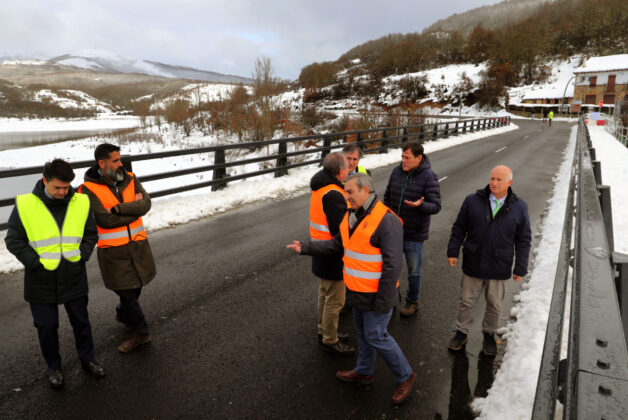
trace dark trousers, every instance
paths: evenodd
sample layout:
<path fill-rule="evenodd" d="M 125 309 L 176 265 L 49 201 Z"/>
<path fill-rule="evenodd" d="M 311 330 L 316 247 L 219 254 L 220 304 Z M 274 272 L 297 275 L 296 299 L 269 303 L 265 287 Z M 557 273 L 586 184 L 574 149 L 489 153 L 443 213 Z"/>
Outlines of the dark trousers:
<path fill-rule="evenodd" d="M 61 357 L 59 351 L 59 340 L 58 336 L 59 318 L 58 304 L 37 304 L 31 303 L 30 306 L 34 321 L 34 325 L 37 329 L 40 346 L 43 356 L 50 370 L 61 369 Z M 76 349 L 80 360 L 84 363 L 88 363 L 94 360 L 93 349 L 94 348 L 92 334 L 87 309 L 88 299 L 87 295 L 64 304 L 66 312 L 73 329 Z"/>
<path fill-rule="evenodd" d="M 143 335 L 149 334 L 149 329 L 139 302 L 139 298 L 142 288 L 127 290 L 118 290 L 114 292 L 120 297 L 120 304 L 115 308 L 120 319 L 130 328 L 133 333 Z"/>

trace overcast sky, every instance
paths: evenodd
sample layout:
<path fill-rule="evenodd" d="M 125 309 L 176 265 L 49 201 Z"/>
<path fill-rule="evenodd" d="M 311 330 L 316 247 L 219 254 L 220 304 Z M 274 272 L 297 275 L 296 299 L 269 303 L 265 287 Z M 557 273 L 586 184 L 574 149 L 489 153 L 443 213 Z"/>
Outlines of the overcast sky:
<path fill-rule="evenodd" d="M 77 0 L 1 0 L 0 25 L 0 56 L 12 56 L 48 58 L 85 49 L 102 49 L 125 57 L 150 60 L 247 77 L 251 75 L 256 57 L 265 56 L 270 58 L 277 76 L 292 80 L 297 78 L 302 67 L 314 62 L 333 61 L 354 46 L 390 33 L 419 32 L 439 19 L 480 6 L 498 3 L 499 0 L 391 0 L 384 1 L 356 0 Z"/>

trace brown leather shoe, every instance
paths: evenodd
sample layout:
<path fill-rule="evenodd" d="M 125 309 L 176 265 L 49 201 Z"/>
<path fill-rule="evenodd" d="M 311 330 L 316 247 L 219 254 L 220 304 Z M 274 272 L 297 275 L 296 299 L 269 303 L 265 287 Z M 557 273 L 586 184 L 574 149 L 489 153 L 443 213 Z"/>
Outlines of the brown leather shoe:
<path fill-rule="evenodd" d="M 132 334 L 130 338 L 126 341 L 121 344 L 118 348 L 119 351 L 125 353 L 129 352 L 133 350 L 139 346 L 150 342 L 152 338 L 150 334 L 144 335 Z"/>
<path fill-rule="evenodd" d="M 393 394 L 392 398 L 392 402 L 396 404 L 400 404 L 404 401 L 410 396 L 413 384 L 416 377 L 416 373 L 412 372 L 411 376 L 407 380 L 403 382 L 398 384 Z"/>
<path fill-rule="evenodd" d="M 336 371 L 336 378 L 344 382 L 350 382 L 348 383 L 356 382 L 363 385 L 368 385 L 372 384 L 373 380 L 373 375 L 361 375 L 353 370 L 346 370 L 342 371 Z"/>
<path fill-rule="evenodd" d="M 417 312 L 418 308 L 418 304 L 416 303 L 406 302 L 404 306 L 400 311 L 400 314 L 403 316 L 408 317 L 413 315 Z"/>

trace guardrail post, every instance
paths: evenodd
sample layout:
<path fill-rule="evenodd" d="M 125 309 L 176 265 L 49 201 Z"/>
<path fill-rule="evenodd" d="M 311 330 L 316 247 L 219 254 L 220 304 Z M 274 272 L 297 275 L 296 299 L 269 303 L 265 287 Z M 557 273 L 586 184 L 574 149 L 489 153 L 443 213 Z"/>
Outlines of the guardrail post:
<path fill-rule="evenodd" d="M 280 142 L 278 145 L 278 155 L 276 163 L 276 169 L 287 166 L 287 156 L 280 156 L 287 153 L 287 142 Z M 277 178 L 288 174 L 288 170 L 285 169 L 276 171 L 273 177 Z"/>
<path fill-rule="evenodd" d="M 460 132 L 459 131 L 459 121 L 456 121 L 455 128 L 455 133 L 457 136 Z"/>
<path fill-rule="evenodd" d="M 467 121 L 463 121 L 462 133 L 465 134 L 466 132 Z"/>
<path fill-rule="evenodd" d="M 610 186 L 606 185 L 597 185 L 597 190 L 598 190 L 601 209 L 609 248 L 610 251 L 614 250 L 613 220 L 612 215 L 611 199 L 611 195 Z"/>
<path fill-rule="evenodd" d="M 219 149 L 221 150 L 216 150 L 215 154 L 214 165 L 221 164 L 225 164 L 225 153 L 224 149 Z M 219 180 L 227 176 L 225 167 L 221 168 L 214 169 L 213 174 L 213 180 Z M 221 184 L 216 184 L 212 186 L 212 191 L 216 191 L 222 189 L 226 187 L 226 183 L 219 183 Z"/>
<path fill-rule="evenodd" d="M 628 345 L 628 255 L 621 253 L 613 252 L 612 257 L 612 261 L 615 267 L 617 276 L 615 278 L 615 284 L 620 311 L 621 315 L 625 338 Z"/>
<path fill-rule="evenodd" d="M 388 143 L 387 137 L 387 133 L 385 129 L 383 130 L 382 131 L 382 136 L 380 144 L 379 153 L 382 154 L 387 153 L 387 148 L 389 141 Z"/>
<path fill-rule="evenodd" d="M 445 128 L 443 138 L 447 138 L 449 135 L 449 123 L 445 123 Z"/>
<path fill-rule="evenodd" d="M 419 139 L 421 142 L 424 138 L 424 127 L 422 124 L 419 129 Z"/>
<path fill-rule="evenodd" d="M 327 147 L 331 146 L 331 140 L 329 136 L 327 135 L 325 135 L 323 139 L 323 147 L 327 148 Z M 321 152 L 321 159 L 323 159 L 330 153 L 330 149 L 326 149 Z M 346 144 L 346 136 L 344 140 Z"/>
<path fill-rule="evenodd" d="M 365 150 L 364 149 L 364 145 L 362 143 L 362 133 L 357 133 L 356 143 L 361 151 Z"/>
<path fill-rule="evenodd" d="M 592 160 L 593 172 L 596 184 L 599 185 L 603 184 L 602 183 L 601 168 L 601 162 L 596 160 Z"/>
<path fill-rule="evenodd" d="M 596 152 L 595 148 L 589 148 L 590 157 L 592 161 L 596 161 Z"/>
<path fill-rule="evenodd" d="M 436 140 L 438 136 L 438 123 L 435 123 L 433 127 L 433 137 L 432 135 L 433 140 Z"/>
<path fill-rule="evenodd" d="M 408 140 L 408 132 L 406 127 L 403 128 L 402 137 L 402 144 L 407 142 Z"/>

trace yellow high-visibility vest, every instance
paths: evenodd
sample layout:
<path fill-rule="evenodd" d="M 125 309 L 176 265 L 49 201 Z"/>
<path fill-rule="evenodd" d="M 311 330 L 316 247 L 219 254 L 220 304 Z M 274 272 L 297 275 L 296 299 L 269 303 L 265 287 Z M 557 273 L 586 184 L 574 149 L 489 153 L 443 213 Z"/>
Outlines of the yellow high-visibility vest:
<path fill-rule="evenodd" d="M 85 224 L 89 213 L 89 198 L 83 194 L 75 193 L 69 201 L 62 229 L 58 225 L 52 214 L 40 198 L 31 193 L 22 195 L 16 196 L 16 205 L 20 219 L 24 227 L 31 247 L 36 251 L 40 258 L 40 262 L 46 270 L 52 271 L 56 270 L 60 263 L 62 257 L 72 262 L 78 262 L 81 258 L 79 247 L 83 237 Z"/>

